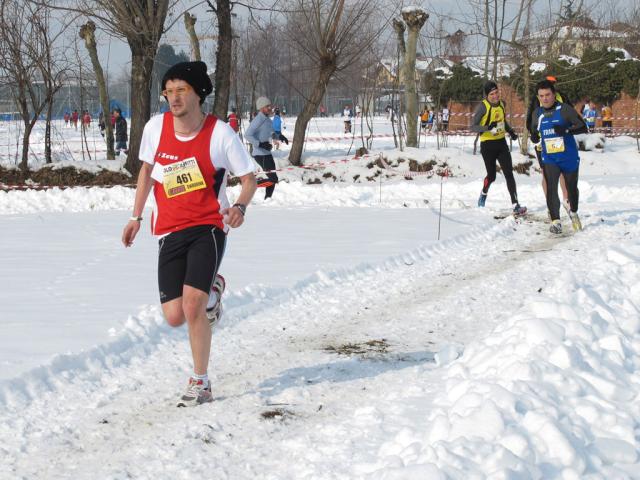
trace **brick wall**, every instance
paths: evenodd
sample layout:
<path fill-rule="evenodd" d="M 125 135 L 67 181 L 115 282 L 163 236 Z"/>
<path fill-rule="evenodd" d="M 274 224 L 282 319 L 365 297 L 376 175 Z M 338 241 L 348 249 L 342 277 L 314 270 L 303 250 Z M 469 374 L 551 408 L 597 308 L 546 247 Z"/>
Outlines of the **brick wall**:
<path fill-rule="evenodd" d="M 612 107 L 614 117 L 613 128 L 636 128 L 636 117 L 640 109 L 637 99 L 634 98 L 623 92 L 621 98 L 613 102 Z M 501 98 L 505 102 L 507 117 L 510 124 L 518 131 L 525 126 L 524 115 L 526 112 L 526 107 L 513 88 L 507 84 L 500 84 L 501 94 Z M 468 129 L 471 123 L 472 115 L 480 102 L 464 103 L 451 102 L 449 109 L 452 114 L 450 124 L 450 130 L 464 130 Z M 576 108 L 580 113 L 586 99 L 582 99 L 576 103 Z M 595 104 L 599 114 L 603 105 Z M 597 119 L 596 127 L 601 127 L 601 120 Z M 640 131 L 640 118 L 637 123 Z M 620 119 L 616 117 L 629 117 L 625 119 Z M 459 114 L 472 114 L 463 116 Z"/>

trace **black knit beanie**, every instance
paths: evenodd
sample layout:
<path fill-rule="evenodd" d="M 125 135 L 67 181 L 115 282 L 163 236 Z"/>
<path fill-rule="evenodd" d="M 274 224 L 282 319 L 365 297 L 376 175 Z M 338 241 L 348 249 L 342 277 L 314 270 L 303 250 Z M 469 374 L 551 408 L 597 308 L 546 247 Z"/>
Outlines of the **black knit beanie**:
<path fill-rule="evenodd" d="M 200 98 L 202 103 L 205 97 L 212 93 L 213 87 L 211 80 L 207 73 L 207 67 L 205 63 L 201 61 L 196 61 L 192 62 L 184 62 L 178 63 L 169 68 L 162 78 L 162 90 L 165 90 L 166 82 L 170 80 L 183 80 L 189 84 Z"/>
<path fill-rule="evenodd" d="M 493 81 L 487 81 L 484 85 L 483 89 L 484 91 L 485 96 L 486 96 L 493 90 L 498 88 L 498 85 Z"/>

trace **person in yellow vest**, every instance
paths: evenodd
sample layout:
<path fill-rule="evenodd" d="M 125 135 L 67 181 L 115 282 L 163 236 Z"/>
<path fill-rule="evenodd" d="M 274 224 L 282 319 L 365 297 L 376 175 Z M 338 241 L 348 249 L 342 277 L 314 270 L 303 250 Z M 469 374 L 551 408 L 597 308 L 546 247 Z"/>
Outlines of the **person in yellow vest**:
<path fill-rule="evenodd" d="M 500 94 L 497 84 L 493 81 L 487 81 L 484 86 L 485 97 L 474 113 L 473 121 L 471 129 L 480 134 L 481 152 L 487 172 L 478 202 L 478 207 L 484 207 L 490 185 L 496 180 L 496 161 L 498 162 L 506 181 L 511 200 L 514 215 L 523 215 L 527 209 L 519 204 L 510 151 L 505 138 L 507 133 L 512 140 L 517 140 L 518 136 L 506 120 L 505 105 L 500 99 Z"/>
<path fill-rule="evenodd" d="M 611 106 L 607 104 L 603 106 L 601 111 L 602 117 L 602 126 L 605 130 L 605 134 L 612 135 L 612 128 L 613 114 Z"/>

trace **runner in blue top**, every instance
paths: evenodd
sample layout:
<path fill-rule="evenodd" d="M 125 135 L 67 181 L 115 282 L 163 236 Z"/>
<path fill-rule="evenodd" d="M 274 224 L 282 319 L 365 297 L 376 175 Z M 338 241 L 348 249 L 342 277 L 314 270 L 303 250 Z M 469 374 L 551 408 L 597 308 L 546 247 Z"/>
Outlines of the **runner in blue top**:
<path fill-rule="evenodd" d="M 578 187 L 578 177 L 580 160 L 574 135 L 588 132 L 584 122 L 573 108 L 566 104 L 557 101 L 555 95 L 555 88 L 552 82 L 545 80 L 538 83 L 536 88 L 540 106 L 537 111 L 537 117 L 536 128 L 541 138 L 543 171 L 547 184 L 546 200 L 552 221 L 550 229 L 551 233 L 562 233 L 562 227 L 559 218 L 560 202 L 557 189 L 560 175 L 564 176 L 568 190 L 570 207 L 570 216 L 574 230 L 582 230 L 579 217 L 577 213 L 579 196 Z"/>
<path fill-rule="evenodd" d="M 584 119 L 586 123 L 590 133 L 594 132 L 596 128 L 596 118 L 598 115 L 595 104 L 593 102 L 589 102 L 589 111 L 587 111 L 587 117 Z"/>

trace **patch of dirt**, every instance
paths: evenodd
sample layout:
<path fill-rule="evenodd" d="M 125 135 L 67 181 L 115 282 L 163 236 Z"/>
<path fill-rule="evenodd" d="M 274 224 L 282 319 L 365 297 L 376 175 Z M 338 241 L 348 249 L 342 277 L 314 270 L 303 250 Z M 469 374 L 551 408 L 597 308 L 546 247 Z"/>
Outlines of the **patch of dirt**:
<path fill-rule="evenodd" d="M 296 415 L 292 412 L 283 408 L 276 408 L 272 410 L 268 410 L 264 411 L 260 414 L 262 418 L 267 420 L 276 419 L 282 420 L 293 417 Z"/>
<path fill-rule="evenodd" d="M 7 169 L 0 167 L 0 182 L 9 185 L 22 185 L 35 183 L 41 185 L 65 187 L 74 186 L 98 186 L 131 185 L 136 182 L 131 176 L 124 172 L 119 172 L 103 169 L 95 173 L 73 167 L 54 168 L 53 166 L 46 166 L 36 171 L 30 171 L 24 172 L 14 169 Z"/>
<path fill-rule="evenodd" d="M 409 159 L 409 171 L 416 172 L 427 172 L 432 170 L 438 164 L 434 159 L 421 163 L 415 160 Z"/>
<path fill-rule="evenodd" d="M 532 167 L 533 163 L 532 161 L 528 161 L 526 162 L 520 163 L 516 165 L 514 165 L 513 170 L 520 174 L 530 175 L 530 168 Z"/>
<path fill-rule="evenodd" d="M 335 346 L 334 345 L 330 345 L 324 348 L 325 351 L 336 354 L 349 356 L 356 355 L 362 356 L 372 354 L 384 354 L 388 353 L 389 343 L 384 339 L 377 340 L 371 340 L 360 343 L 347 343 Z"/>

